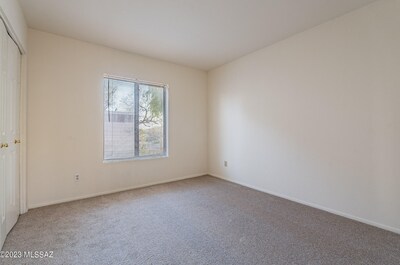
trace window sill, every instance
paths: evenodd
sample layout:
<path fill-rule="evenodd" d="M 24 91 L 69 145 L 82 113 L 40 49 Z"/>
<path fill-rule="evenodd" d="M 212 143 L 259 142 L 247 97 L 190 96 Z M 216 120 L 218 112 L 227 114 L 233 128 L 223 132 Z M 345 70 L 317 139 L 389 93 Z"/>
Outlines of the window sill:
<path fill-rule="evenodd" d="M 156 156 L 147 156 L 131 158 L 121 159 L 113 159 L 103 160 L 104 165 L 105 164 L 112 163 L 124 162 L 135 161 L 152 160 L 155 160 L 168 158 L 168 155 L 158 155 Z"/>

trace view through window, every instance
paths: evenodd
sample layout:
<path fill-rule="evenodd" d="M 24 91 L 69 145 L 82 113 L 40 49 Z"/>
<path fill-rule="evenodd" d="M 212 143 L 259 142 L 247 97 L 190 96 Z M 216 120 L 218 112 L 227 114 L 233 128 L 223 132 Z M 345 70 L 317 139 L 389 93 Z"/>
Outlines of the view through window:
<path fill-rule="evenodd" d="M 132 159 L 146 157 L 158 157 L 167 155 L 166 130 L 166 87 L 161 85 L 156 85 L 148 83 L 124 80 L 115 78 L 105 77 L 104 80 L 104 160 L 115 160 Z"/>

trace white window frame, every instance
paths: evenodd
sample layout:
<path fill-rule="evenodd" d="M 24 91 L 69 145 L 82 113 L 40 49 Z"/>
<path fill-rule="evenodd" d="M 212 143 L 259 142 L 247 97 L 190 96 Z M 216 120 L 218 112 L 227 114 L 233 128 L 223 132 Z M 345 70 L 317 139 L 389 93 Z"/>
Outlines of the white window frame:
<path fill-rule="evenodd" d="M 103 117 L 102 121 L 103 135 L 103 144 L 102 142 L 103 150 L 103 163 L 108 163 L 121 162 L 143 160 L 147 160 L 169 158 L 169 121 L 169 87 L 167 84 L 148 81 L 138 79 L 134 78 L 123 77 L 114 75 L 104 74 L 102 80 L 102 108 Z M 163 132 L 163 141 L 164 153 L 162 154 L 139 156 L 134 155 L 133 157 L 125 158 L 105 159 L 105 124 L 104 122 L 105 118 L 104 103 L 105 99 L 104 86 L 104 78 L 116 80 L 130 82 L 140 84 L 162 87 L 164 90 L 163 123 L 164 128 Z"/>

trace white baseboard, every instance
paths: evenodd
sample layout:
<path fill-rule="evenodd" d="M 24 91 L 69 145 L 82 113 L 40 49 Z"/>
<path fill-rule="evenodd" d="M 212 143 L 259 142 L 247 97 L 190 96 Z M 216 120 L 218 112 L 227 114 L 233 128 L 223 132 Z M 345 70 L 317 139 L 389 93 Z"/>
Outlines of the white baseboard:
<path fill-rule="evenodd" d="M 247 184 L 240 181 L 230 179 L 213 173 L 209 173 L 208 175 L 227 181 L 243 186 L 259 191 L 279 197 L 305 205 L 318 209 L 340 216 L 354 220 L 363 223 L 383 229 L 400 235 L 400 229 L 382 224 L 349 214 L 326 207 L 313 203 L 308 202 L 295 198 L 278 193 L 270 191 L 266 189 L 256 187 L 252 185 Z"/>
<path fill-rule="evenodd" d="M 132 186 L 106 191 L 79 196 L 73 197 L 57 200 L 46 202 L 29 205 L 28 209 L 32 209 L 51 205 L 57 204 L 74 201 L 84 199 L 100 196 L 119 192 L 131 190 L 161 184 L 177 181 L 187 179 L 208 175 L 208 173 L 200 173 L 198 174 L 189 175 L 185 176 L 171 179 L 153 182 L 141 185 Z"/>

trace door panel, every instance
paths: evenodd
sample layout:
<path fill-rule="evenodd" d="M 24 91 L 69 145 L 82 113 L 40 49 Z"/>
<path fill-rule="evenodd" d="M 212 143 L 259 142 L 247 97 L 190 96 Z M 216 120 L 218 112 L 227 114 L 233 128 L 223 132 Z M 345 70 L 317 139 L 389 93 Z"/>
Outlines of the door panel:
<path fill-rule="evenodd" d="M 0 155 L 0 226 L 1 224 L 0 231 L 0 250 L 4 242 L 6 235 L 6 200 L 5 195 L 6 191 L 5 184 L 6 186 L 5 179 L 5 155 L 1 150 Z"/>
<path fill-rule="evenodd" d="M 19 201 L 19 163 L 19 113 L 20 91 L 20 53 L 18 47 L 9 36 L 4 25 L 0 19 L 0 147 L 0 240 L 0 250 L 2 247 L 6 236 L 15 224 L 18 218 L 20 210 Z"/>
<path fill-rule="evenodd" d="M 4 242 L 6 235 L 6 192 L 5 169 L 5 164 L 6 154 L 5 149 L 2 144 L 6 141 L 5 124 L 5 96 L 6 92 L 7 68 L 7 46 L 8 42 L 7 37 L 7 33 L 4 24 L 0 19 L 0 147 L 1 145 L 0 152 L 0 250 Z"/>
<path fill-rule="evenodd" d="M 16 223 L 19 216 L 19 170 L 19 143 L 15 140 L 19 140 L 19 110 L 19 86 L 20 56 L 19 49 L 11 38 L 8 36 L 8 62 L 7 71 L 6 100 L 5 104 L 6 108 L 6 116 L 5 129 L 8 146 L 5 151 L 6 155 L 6 216 L 6 233 L 8 233 Z"/>
<path fill-rule="evenodd" d="M 14 150 L 8 152 L 5 157 L 6 187 L 6 234 L 10 231 L 17 221 L 19 216 L 19 206 L 17 198 L 19 194 L 16 189 L 20 187 L 17 182 L 17 178 L 16 165 L 16 159 L 17 153 L 15 147 Z"/>

